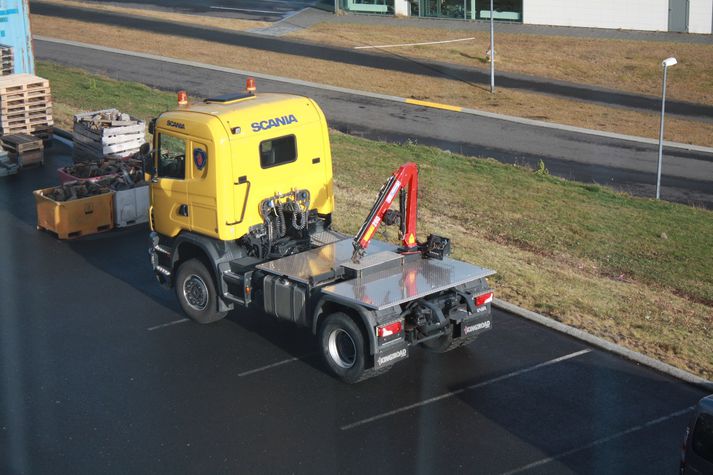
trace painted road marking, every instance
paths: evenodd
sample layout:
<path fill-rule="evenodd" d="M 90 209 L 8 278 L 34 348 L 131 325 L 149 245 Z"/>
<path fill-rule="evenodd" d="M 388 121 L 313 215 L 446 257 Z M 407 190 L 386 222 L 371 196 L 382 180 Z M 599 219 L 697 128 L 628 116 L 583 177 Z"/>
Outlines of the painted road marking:
<path fill-rule="evenodd" d="M 566 355 L 526 368 L 515 371 L 483 382 L 478 383 L 453 391 L 442 394 L 431 398 L 371 417 L 340 427 L 341 430 L 348 430 L 407 411 L 425 406 L 433 403 L 453 397 L 466 391 L 478 388 L 515 377 L 583 355 L 591 352 L 591 349 L 585 349 Z"/>
<path fill-rule="evenodd" d="M 594 441 L 586 445 L 549 457 L 537 461 L 529 464 L 501 474 L 502 475 L 509 475 L 519 473 L 537 467 L 544 465 L 551 462 L 606 443 L 615 439 L 617 439 L 632 433 L 640 431 L 669 420 L 686 414 L 694 410 L 696 406 L 692 406 L 687 408 L 647 422 L 642 424 Z"/>
<path fill-rule="evenodd" d="M 152 331 L 170 326 L 171 326 L 189 321 L 189 319 L 187 318 L 184 318 L 177 320 L 163 324 L 151 327 L 146 330 L 148 331 Z"/>
<path fill-rule="evenodd" d="M 455 106 L 427 101 L 423 101 L 414 99 L 405 99 L 405 102 L 409 104 L 447 110 L 456 112 L 460 112 L 464 109 L 459 106 Z"/>
<path fill-rule="evenodd" d="M 297 361 L 302 360 L 315 354 L 316 353 L 310 353 L 305 355 L 297 357 L 290 358 L 260 367 L 250 370 L 239 373 L 238 376 L 241 377 L 250 375 L 284 365 L 293 362 Z"/>
<path fill-rule="evenodd" d="M 467 41 L 476 39 L 473 36 L 468 38 L 457 39 L 449 40 L 426 42 L 415 43 L 395 44 L 386 45 L 368 46 L 357 46 L 353 49 L 375 49 L 401 47 L 405 47 L 426 45 L 430 45 L 450 43 Z"/>

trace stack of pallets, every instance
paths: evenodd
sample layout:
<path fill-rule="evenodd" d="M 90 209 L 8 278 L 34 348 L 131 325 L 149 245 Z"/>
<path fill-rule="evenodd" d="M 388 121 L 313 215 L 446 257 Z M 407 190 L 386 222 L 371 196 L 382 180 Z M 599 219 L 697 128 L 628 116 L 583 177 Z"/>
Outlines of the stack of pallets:
<path fill-rule="evenodd" d="M 145 122 L 132 117 L 115 109 L 97 111 L 74 115 L 73 139 L 74 143 L 73 156 L 75 161 L 100 160 L 107 158 L 124 158 L 129 157 L 139 151 L 140 146 L 145 142 Z"/>
<path fill-rule="evenodd" d="M 29 74 L 14 74 L 7 76 L 0 76 L 0 135 L 28 133 L 36 136 L 47 141 L 51 137 L 53 123 L 51 94 L 48 80 Z"/>
<path fill-rule="evenodd" d="M 44 165 L 44 147 L 42 139 L 29 134 L 13 134 L 9 135 L 4 135 L 0 137 L 0 141 L 4 149 L 9 152 L 10 158 L 13 159 L 23 167 L 35 165 Z"/>
<path fill-rule="evenodd" d="M 9 75 L 14 73 L 14 62 L 13 47 L 5 45 L 0 45 L 0 76 L 4 76 Z"/>

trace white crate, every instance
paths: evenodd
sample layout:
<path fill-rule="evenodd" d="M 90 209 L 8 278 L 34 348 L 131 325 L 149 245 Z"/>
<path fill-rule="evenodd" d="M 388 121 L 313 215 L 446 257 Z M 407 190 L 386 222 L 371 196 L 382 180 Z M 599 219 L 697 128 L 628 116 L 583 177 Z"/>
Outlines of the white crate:
<path fill-rule="evenodd" d="M 149 196 L 149 185 L 142 185 L 131 189 L 116 191 L 114 197 L 114 219 L 115 227 L 119 228 L 142 223 L 148 222 Z"/>

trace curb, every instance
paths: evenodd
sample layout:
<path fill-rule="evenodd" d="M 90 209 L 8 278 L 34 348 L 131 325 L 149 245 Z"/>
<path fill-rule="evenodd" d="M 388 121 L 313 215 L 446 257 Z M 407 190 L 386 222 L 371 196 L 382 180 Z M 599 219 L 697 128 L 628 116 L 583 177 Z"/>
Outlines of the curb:
<path fill-rule="evenodd" d="M 699 387 L 709 392 L 713 392 L 713 382 L 655 359 L 613 343 L 578 329 L 497 298 L 492 303 L 495 308 L 506 311 L 520 317 L 531 321 L 582 341 L 588 344 L 652 369 L 685 382 Z"/>
<path fill-rule="evenodd" d="M 463 107 L 405 98 L 397 96 L 382 94 L 323 84 L 250 71 L 167 57 L 153 54 L 136 52 L 108 47 L 99 46 L 68 40 L 53 38 L 34 34 L 33 39 L 50 43 L 72 46 L 145 59 L 245 76 L 251 76 L 256 78 L 353 95 L 450 111 L 526 125 L 589 135 L 650 145 L 658 145 L 658 140 L 647 138 L 583 128 L 505 115 Z M 664 141 L 664 147 L 713 154 L 713 147 L 708 147 L 674 142 Z"/>

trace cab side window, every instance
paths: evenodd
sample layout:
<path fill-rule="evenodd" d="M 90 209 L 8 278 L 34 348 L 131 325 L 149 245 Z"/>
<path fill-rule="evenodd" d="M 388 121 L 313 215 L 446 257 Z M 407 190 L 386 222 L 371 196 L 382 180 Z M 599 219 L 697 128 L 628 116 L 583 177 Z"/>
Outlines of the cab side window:
<path fill-rule="evenodd" d="M 260 163 L 262 168 L 267 168 L 293 162 L 297 159 L 296 141 L 294 135 L 291 135 L 264 141 L 260 143 Z"/>
<path fill-rule="evenodd" d="M 185 179 L 185 167 L 186 143 L 183 139 L 162 133 L 159 137 L 159 151 L 157 173 L 160 178 Z"/>

